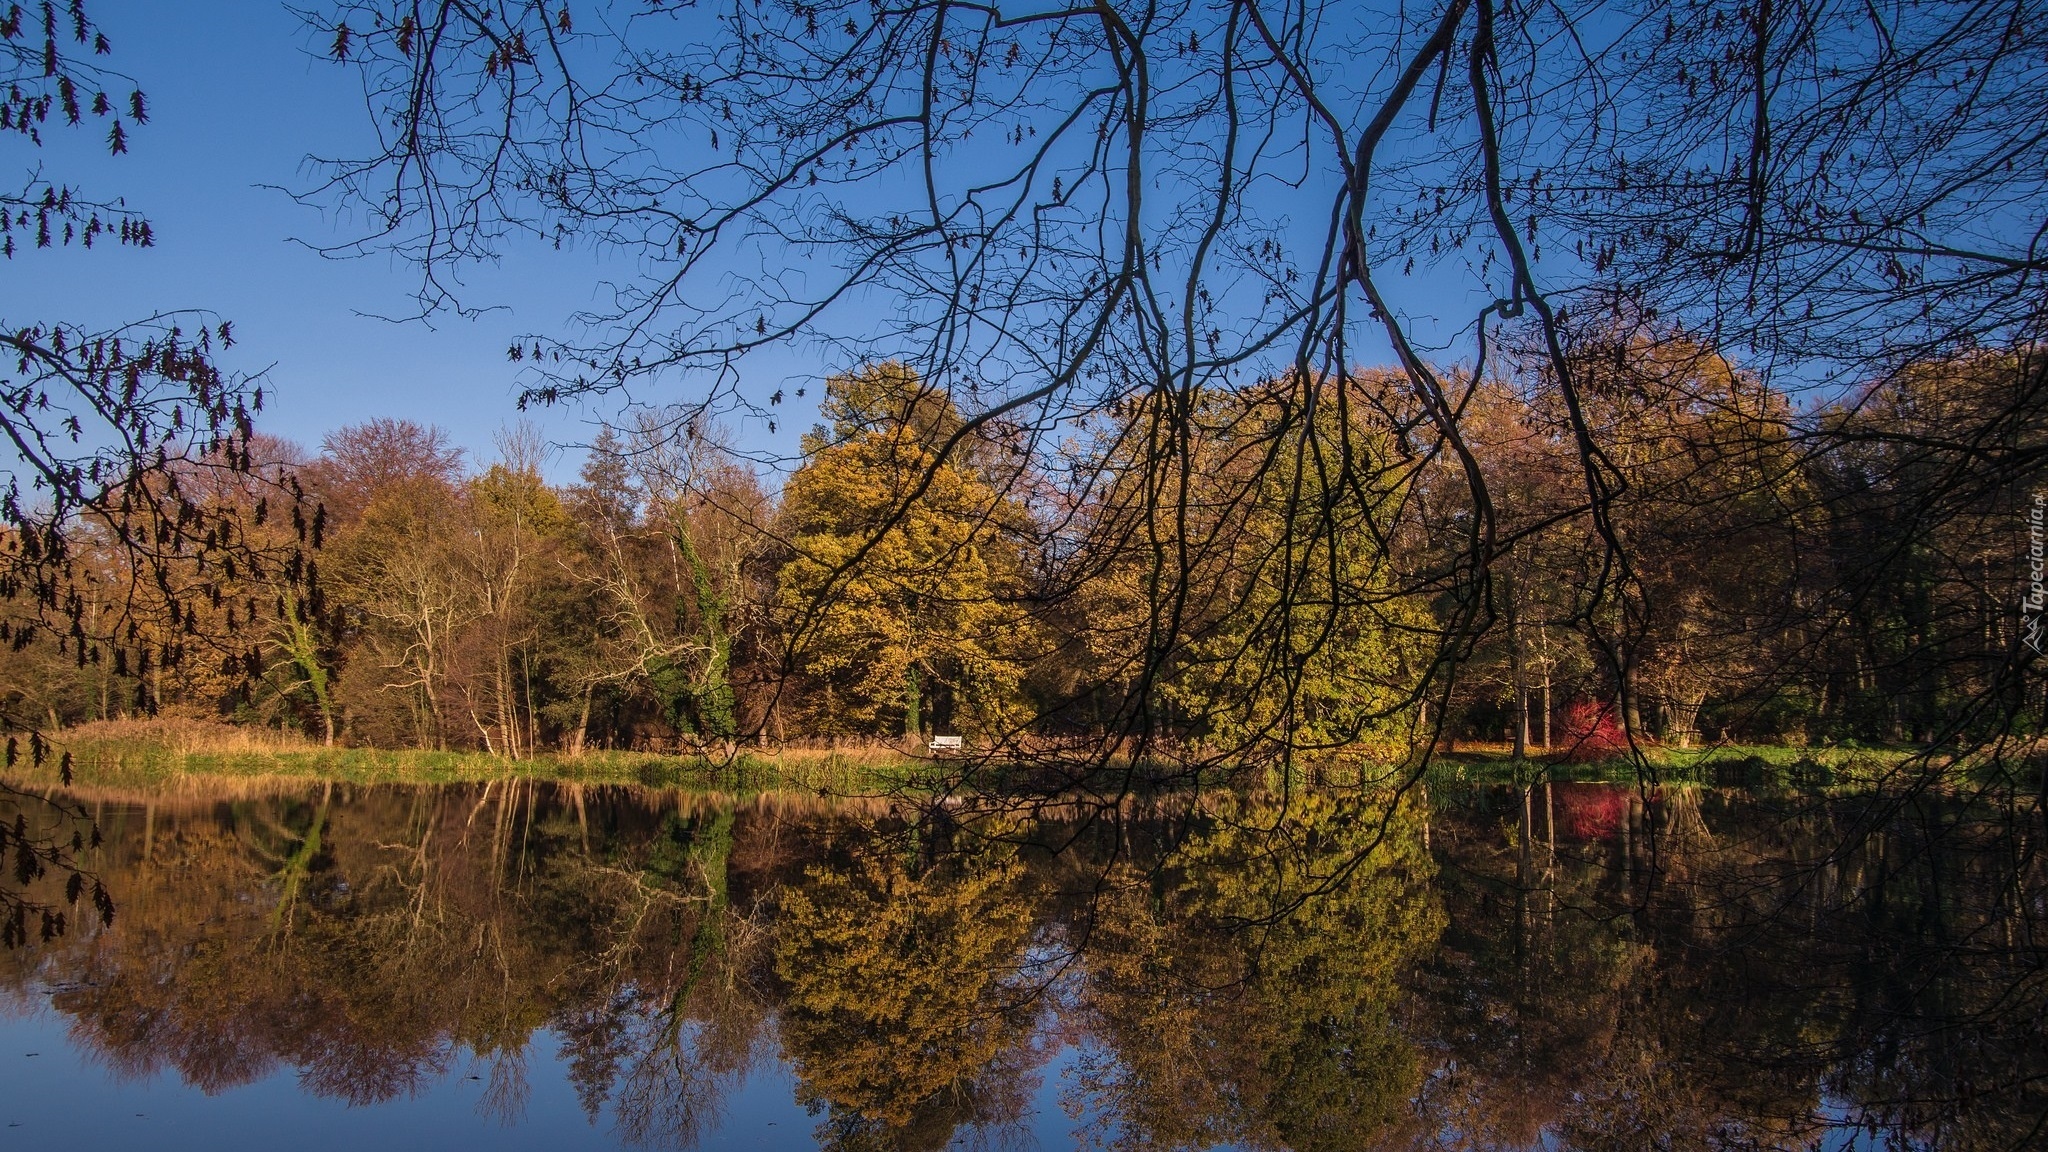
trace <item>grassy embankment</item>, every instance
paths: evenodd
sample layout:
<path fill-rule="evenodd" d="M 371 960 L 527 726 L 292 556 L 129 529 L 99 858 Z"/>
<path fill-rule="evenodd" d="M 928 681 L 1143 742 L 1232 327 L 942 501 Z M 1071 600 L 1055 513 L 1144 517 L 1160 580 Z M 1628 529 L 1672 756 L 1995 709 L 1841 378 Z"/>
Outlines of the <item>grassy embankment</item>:
<path fill-rule="evenodd" d="M 1860 789 L 1873 787 L 1908 761 L 1917 749 L 1899 747 L 1755 745 L 1718 744 L 1684 749 L 1650 744 L 1641 749 L 1658 783 L 1762 788 Z M 1429 778 L 1446 783 L 1526 783 L 1534 780 L 1633 783 L 1639 779 L 1639 766 L 1626 755 L 1589 763 L 1565 763 L 1537 754 L 1517 769 L 1508 746 L 1460 744 L 1434 758 Z"/>
<path fill-rule="evenodd" d="M 177 721 L 91 723 L 50 735 L 52 755 L 40 769 L 30 769 L 24 756 L 14 775 L 25 779 L 56 778 L 62 752 L 70 752 L 75 780 L 98 785 L 144 787 L 184 776 L 299 778 L 365 783 L 457 783 L 521 778 L 586 783 L 630 783 L 661 787 L 697 787 L 744 793 L 783 789 L 867 791 L 914 783 L 930 762 L 877 742 L 843 742 L 781 747 L 772 751 L 742 747 L 723 753 L 671 755 L 593 749 L 580 756 L 549 753 L 517 761 L 483 752 L 331 747 L 271 730 Z"/>
<path fill-rule="evenodd" d="M 51 759 L 39 770 L 20 764 L 16 779 L 55 779 L 61 752 L 72 753 L 74 777 L 83 783 L 138 788 L 186 777 L 320 779 L 362 783 L 455 783 L 513 778 L 712 789 L 740 793 L 795 790 L 865 793 L 912 787 L 946 774 L 945 765 L 880 741 L 842 741 L 682 755 L 596 750 L 575 757 L 554 752 L 516 761 L 482 752 L 330 747 L 277 731 L 192 722 L 152 721 L 91 724 L 53 734 Z M 1719 746 L 1681 750 L 1651 745 L 1643 749 L 1661 782 L 1674 784 L 1855 789 L 1869 786 L 1910 757 L 1910 750 L 1853 747 Z M 1428 778 L 1439 783 L 1512 783 L 1544 778 L 1565 781 L 1635 782 L 1638 767 L 1625 757 L 1584 764 L 1555 763 L 1536 756 L 1517 768 L 1506 746 L 1458 744 L 1433 756 Z"/>

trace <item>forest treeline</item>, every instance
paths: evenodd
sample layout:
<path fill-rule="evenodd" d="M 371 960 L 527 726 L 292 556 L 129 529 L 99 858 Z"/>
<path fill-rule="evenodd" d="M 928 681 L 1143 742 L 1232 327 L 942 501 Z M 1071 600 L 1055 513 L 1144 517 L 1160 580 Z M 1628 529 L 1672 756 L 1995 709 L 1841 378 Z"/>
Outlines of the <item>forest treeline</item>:
<path fill-rule="evenodd" d="M 2033 495 L 2012 478 L 2041 442 L 2040 353 L 1980 351 L 1919 365 L 1825 404 L 1802 403 L 1694 339 L 1642 325 L 1573 350 L 1580 421 L 1622 485 L 1591 501 L 1575 419 L 1540 378 L 1449 373 L 1464 443 L 1421 436 L 1413 392 L 1394 370 L 1128 402 L 1045 434 L 1025 424 L 965 419 L 943 389 L 896 362 L 831 377 L 798 467 L 782 476 L 749 465 L 716 428 L 656 410 L 602 430 L 572 484 L 544 480 L 545 448 L 532 433 L 508 433 L 493 460 L 472 462 L 439 430 L 388 418 L 335 430 L 315 454 L 257 434 L 248 468 L 193 469 L 156 537 L 193 552 L 182 573 L 199 595 L 145 595 L 123 549 L 88 516 L 73 520 L 66 546 L 79 579 L 60 608 L 71 628 L 10 628 L 0 670 L 12 715 L 53 727 L 160 712 L 287 728 L 338 744 L 483 750 L 512 757 L 598 747 L 673 750 L 751 739 L 965 734 L 982 747 L 1122 732 L 1210 748 L 1399 753 L 1437 736 L 1610 751 L 1623 729 L 1660 741 L 1935 741 L 2006 724 L 2037 702 L 2002 685 L 2021 648 Z M 1480 581 L 1460 569 L 1477 555 L 1491 565 Z M 1492 516 L 1473 515 L 1474 478 Z"/>

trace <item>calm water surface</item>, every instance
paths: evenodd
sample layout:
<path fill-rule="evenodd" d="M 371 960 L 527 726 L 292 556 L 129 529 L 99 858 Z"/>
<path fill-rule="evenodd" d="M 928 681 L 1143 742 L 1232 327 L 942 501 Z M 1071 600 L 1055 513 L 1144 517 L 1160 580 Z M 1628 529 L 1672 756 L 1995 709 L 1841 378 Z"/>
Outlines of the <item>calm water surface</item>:
<path fill-rule="evenodd" d="M 418 787 L 187 781 L 155 792 L 76 791 L 107 837 L 87 858 L 118 901 L 115 922 L 0 955 L 0 1119 L 8 1147 L 282 1148 L 1287 1148 L 2014 1148 L 2048 1146 L 2048 971 L 2039 820 L 1993 803 L 1567 784 L 1379 799 L 1332 796 L 920 813 L 900 804 L 536 784 Z"/>

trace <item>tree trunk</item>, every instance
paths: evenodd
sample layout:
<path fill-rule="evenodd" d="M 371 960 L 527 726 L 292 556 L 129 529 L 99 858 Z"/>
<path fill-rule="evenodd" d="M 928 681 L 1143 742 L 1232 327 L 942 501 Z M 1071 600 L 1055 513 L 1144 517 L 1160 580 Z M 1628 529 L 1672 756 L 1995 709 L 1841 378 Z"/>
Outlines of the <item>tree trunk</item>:
<path fill-rule="evenodd" d="M 434 688 L 431 674 L 423 677 L 421 687 L 427 703 L 428 734 L 432 749 L 436 751 L 444 751 L 446 745 L 445 732 L 438 695 Z"/>
<path fill-rule="evenodd" d="M 530 652 L 521 652 L 521 671 L 525 690 L 526 710 L 526 746 L 530 757 L 538 748 L 538 715 L 532 683 Z"/>
<path fill-rule="evenodd" d="M 1675 699 L 1666 705 L 1666 714 L 1668 718 L 1666 740 L 1680 748 L 1688 748 L 1692 746 L 1696 732 L 1697 716 L 1703 704 L 1703 698 L 1697 699 Z"/>
<path fill-rule="evenodd" d="M 1519 589 L 1512 589 L 1509 607 L 1510 660 L 1515 702 L 1515 714 L 1513 722 L 1513 757 L 1518 763 L 1526 759 L 1529 733 L 1529 687 L 1527 682 L 1525 661 L 1523 656 L 1518 597 Z"/>
<path fill-rule="evenodd" d="M 571 785 L 571 794 L 576 812 L 581 841 L 582 853 L 586 858 L 589 854 L 589 830 L 587 813 L 584 796 L 584 787 L 580 784 Z"/>
<path fill-rule="evenodd" d="M 570 753 L 572 757 L 581 757 L 584 751 L 594 691 L 594 686 L 586 684 L 577 725 L 571 737 L 571 746 Z"/>
<path fill-rule="evenodd" d="M 512 693 L 509 653 L 501 646 L 498 656 L 496 675 L 498 726 L 508 758 L 515 760 L 520 758 L 518 731 L 517 705 Z"/>
<path fill-rule="evenodd" d="M 1554 862 L 1555 854 L 1555 806 L 1552 783 L 1547 772 L 1544 783 L 1546 826 L 1546 841 L 1547 849 Z"/>
<path fill-rule="evenodd" d="M 916 666 L 912 664 L 907 668 L 905 676 L 905 695 L 906 707 L 905 734 L 906 738 L 914 738 L 921 734 L 922 726 L 922 718 L 921 711 L 922 697 L 920 680 Z"/>

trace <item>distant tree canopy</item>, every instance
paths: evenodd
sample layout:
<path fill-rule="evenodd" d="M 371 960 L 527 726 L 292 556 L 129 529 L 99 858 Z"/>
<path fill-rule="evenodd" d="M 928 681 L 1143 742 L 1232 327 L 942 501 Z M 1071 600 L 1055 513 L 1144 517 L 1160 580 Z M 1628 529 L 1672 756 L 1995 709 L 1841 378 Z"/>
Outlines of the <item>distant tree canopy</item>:
<path fill-rule="evenodd" d="M 635 261 L 612 313 L 578 339 L 523 337 L 509 351 L 535 402 L 619 392 L 673 400 L 619 419 L 587 461 L 582 484 L 543 481 L 531 444 L 471 471 L 435 431 L 388 420 L 337 431 L 322 452 L 256 461 L 252 417 L 260 394 L 210 367 L 221 324 L 132 348 L 49 327 L 11 384 L 17 412 L 77 381 L 117 440 L 22 441 L 54 503 L 17 496 L 19 663 L 71 658 L 75 672 L 19 679 L 13 707 L 63 723 L 164 705 L 306 728 L 324 739 L 480 747 L 512 756 L 597 742 L 688 746 L 757 736 L 966 733 L 1102 765 L 1402 758 L 1446 735 L 1563 747 L 1611 727 L 1676 744 L 1727 736 L 1920 740 L 1945 750 L 2023 734 L 2045 705 L 2019 622 L 2026 501 L 2042 480 L 2042 24 L 2030 5 L 1642 3 L 1512 8 L 1471 0 L 1429 6 L 1103 5 L 1062 10 L 914 3 L 688 8 L 447 6 L 349 0 L 307 14 L 340 64 L 368 82 L 373 112 L 389 126 L 362 155 L 331 160 L 309 196 L 364 210 L 371 248 L 418 262 L 426 310 L 464 302 L 451 291 L 463 262 L 495 257 L 523 233 Z M 68 96 L 98 91 L 97 46 L 82 16 L 9 17 L 10 116 L 32 144 Z M 822 383 L 822 423 L 798 455 L 759 470 L 735 453 L 721 420 L 786 419 L 787 389 Z M 9 210 L 16 232 L 92 228 L 78 194 Z M 816 370 L 771 380 L 749 358 L 768 344 L 820 349 Z M 1467 291 L 1475 307 L 1460 320 L 1430 304 Z M 110 126 L 124 105 L 79 98 Z"/>
<path fill-rule="evenodd" d="M 1577 493 L 1572 430 L 1529 380 L 1472 384 L 1465 460 L 1420 451 L 1383 390 L 1345 413 L 1320 389 L 1275 382 L 1203 395 L 1185 428 L 1190 466 L 1169 491 L 1133 459 L 1161 436 L 1155 412 L 1125 411 L 1095 420 L 1057 473 L 986 426 L 934 461 L 965 424 L 951 398 L 906 364 L 884 362 L 825 379 L 825 414 L 779 489 L 685 412 L 648 412 L 597 437 L 575 484 L 544 480 L 529 433 L 507 436 L 496 459 L 465 462 L 435 429 L 392 419 L 337 430 L 316 455 L 258 436 L 251 452 L 287 463 L 305 502 L 267 511 L 271 479 L 183 487 L 195 518 L 251 549 L 138 565 L 116 539 L 80 523 L 64 545 L 93 579 L 80 598 L 83 619 L 122 618 L 126 641 L 97 663 L 44 640 L 0 652 L 4 706 L 48 729 L 153 712 L 288 728 L 334 743 L 476 749 L 514 758 L 589 747 L 730 750 L 737 741 L 962 735 L 999 759 L 1092 757 L 1139 734 L 1153 765 L 1202 772 L 1291 762 L 1346 777 L 1395 773 L 1445 736 L 1588 760 L 1627 753 L 1628 741 L 1993 743 L 2042 719 L 2040 689 L 2011 679 L 2022 627 L 2011 566 L 2029 551 L 2030 489 L 2013 482 L 1960 486 L 1947 442 L 2023 408 L 2043 369 L 2033 357 L 1980 352 L 1918 369 L 1839 404 L 1808 412 L 1696 338 L 1642 332 L 1578 350 L 1589 418 L 1628 484 L 1608 511 L 1638 596 L 1617 599 L 1602 527 Z M 1486 476 L 1498 514 L 1491 618 L 1455 573 L 1474 527 L 1462 487 L 1468 466 Z M 178 613 L 141 611 L 157 572 L 213 594 Z M 1306 394 L 1319 402 L 1309 439 L 1286 436 L 1287 407 Z M 165 662 L 152 654 L 175 645 L 212 658 Z M 1458 666 L 1447 688 L 1427 688 L 1445 661 Z M 1359 455 L 1349 484 L 1331 461 Z"/>
<path fill-rule="evenodd" d="M 1448 722 L 1547 743 L 1561 689 L 1590 696 L 1630 732 L 1687 742 L 1732 726 L 1797 731 L 1866 699 L 1863 725 L 1932 738 L 2010 728 L 2028 709 L 2012 630 L 2016 569 L 1981 559 L 1971 609 L 1980 656 L 1939 656 L 1953 613 L 1875 631 L 1842 623 L 1866 611 L 1922 612 L 1903 584 L 1965 577 L 1915 560 L 1923 543 L 2011 511 L 2014 494 L 2041 481 L 2039 364 L 2048 175 L 2041 12 L 2032 4 L 1648 1 L 1632 4 L 1103 4 L 1081 7 L 838 2 L 737 7 L 441 6 L 338 0 L 308 13 L 324 45 L 367 83 L 378 143 L 330 161 L 308 199 L 364 209 L 371 224 L 350 246 L 417 260 L 421 308 L 464 307 L 453 273 L 533 236 L 638 261 L 611 309 L 573 339 L 541 334 L 512 346 L 530 401 L 662 388 L 696 419 L 776 419 L 790 383 L 755 372 L 750 354 L 768 343 L 824 348 L 836 441 L 788 464 L 778 616 L 801 620 L 784 659 L 858 726 L 1027 693 L 1042 718 L 1139 740 L 1186 735 L 1283 754 Z M 959 598 L 907 574 L 973 552 L 958 579 L 1001 622 L 1015 597 L 970 508 L 1007 501 L 1033 516 L 1032 631 L 1000 651 Z M 1829 471 L 1890 450 L 1982 496 L 1976 504 L 1909 496 L 1861 553 L 1842 538 L 1858 501 Z M 1997 363 L 2012 382 L 1929 435 L 1872 418 L 1871 405 Z M 879 619 L 928 619 L 935 596 L 973 653 L 893 644 L 855 661 L 806 644 L 874 645 Z M 919 387 L 880 406 L 844 382 L 881 363 L 914 364 Z M 1068 646 L 1058 671 L 1009 666 L 1038 642 Z M 962 521 L 950 539 L 917 530 L 932 515 Z M 1895 652 L 1847 651 L 1878 636 L 1908 637 Z"/>

